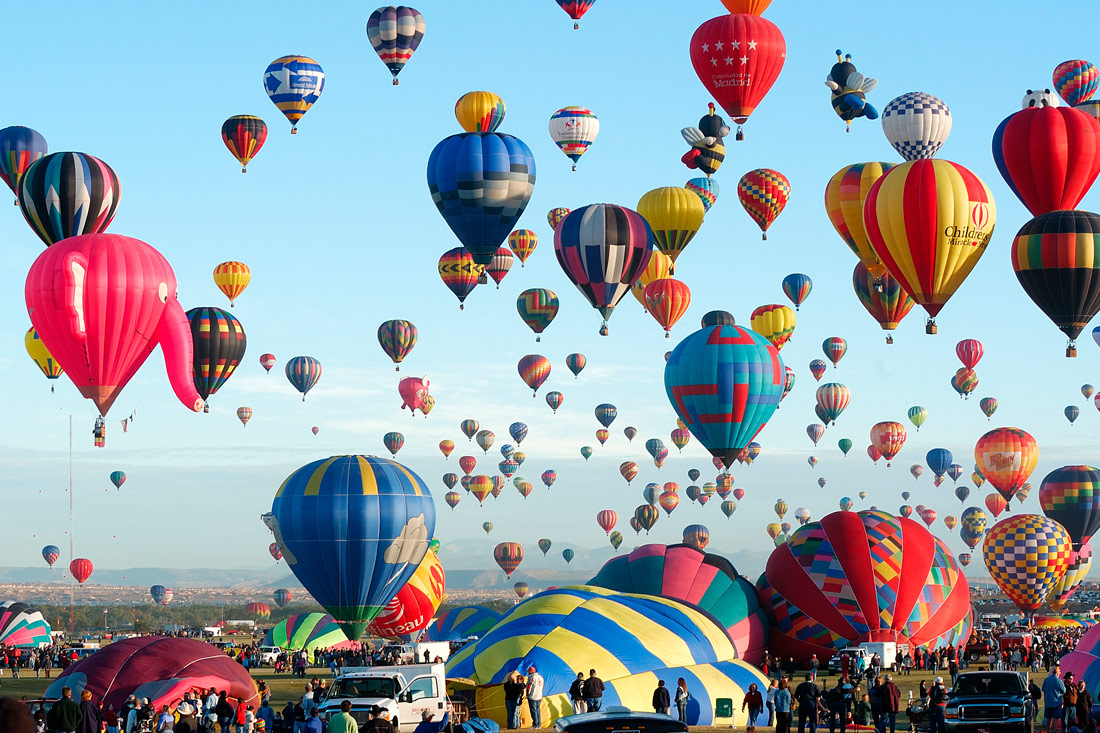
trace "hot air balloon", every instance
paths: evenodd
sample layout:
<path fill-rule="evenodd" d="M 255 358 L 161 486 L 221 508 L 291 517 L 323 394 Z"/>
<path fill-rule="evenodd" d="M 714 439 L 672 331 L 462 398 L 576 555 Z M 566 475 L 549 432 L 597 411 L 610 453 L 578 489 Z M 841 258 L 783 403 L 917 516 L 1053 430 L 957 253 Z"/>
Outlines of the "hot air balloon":
<path fill-rule="evenodd" d="M 594 413 L 597 420 L 602 426 L 606 428 L 610 426 L 617 416 L 618 412 L 614 405 L 607 403 L 602 403 L 594 408 Z"/>
<path fill-rule="evenodd" d="M 797 312 L 798 308 L 808 297 L 812 289 L 812 281 L 808 275 L 797 273 L 786 275 L 781 284 L 784 293 L 788 298 L 794 304 Z"/>
<path fill-rule="evenodd" d="M 863 638 L 905 638 L 909 644 L 936 649 L 956 646 L 968 640 L 971 623 L 971 596 L 967 580 L 959 571 L 947 546 L 917 522 L 880 511 L 871 510 L 856 512 L 834 512 L 795 531 L 778 551 L 772 553 L 756 590 L 773 626 L 768 648 L 778 656 L 807 660 L 814 653 L 820 658 L 828 657 Z M 880 550 L 872 561 L 867 560 L 868 543 Z M 793 614 L 807 625 L 779 622 Z M 876 540 L 879 536 L 891 538 L 888 546 Z M 886 567 L 893 569 L 888 575 L 878 572 Z"/>
<path fill-rule="evenodd" d="M 60 556 L 60 549 L 55 545 L 46 545 L 41 552 L 43 558 L 51 568 Z"/>
<path fill-rule="evenodd" d="M 652 190 L 643 195 L 637 204 L 637 212 L 643 216 L 653 231 L 655 248 L 670 258 L 674 264 L 678 257 L 693 238 L 702 225 L 706 210 L 699 196 L 682 187 L 660 187 Z"/>
<path fill-rule="evenodd" d="M 1072 405 L 1064 407 L 1064 413 L 1066 418 L 1070 423 L 1072 425 L 1078 417 L 1080 413 L 1079 407 Z"/>
<path fill-rule="evenodd" d="M 1069 565 L 1072 548 L 1069 535 L 1061 525 L 1050 519 L 1037 515 L 1018 515 L 998 522 L 986 534 L 983 546 L 983 557 L 987 571 L 1000 588 L 1021 611 L 1030 615 L 1042 605 L 1056 583 L 1065 573 Z"/>
<path fill-rule="evenodd" d="M 815 424 L 807 425 L 806 432 L 816 447 L 818 442 L 825 433 L 825 428 L 823 425 Z"/>
<path fill-rule="evenodd" d="M 482 527 L 483 530 L 487 535 L 490 534 L 494 526 L 492 522 L 483 522 Z"/>
<path fill-rule="evenodd" d="M 427 180 L 432 199 L 447 224 L 478 265 L 488 265 L 524 211 L 532 194 L 536 177 L 535 159 L 523 140 L 503 133 L 476 133 L 466 132 L 445 138 L 432 150 L 427 167 Z"/>
<path fill-rule="evenodd" d="M 590 446 L 583 446 L 579 449 L 582 456 L 586 461 L 590 458 L 594 451 Z"/>
<path fill-rule="evenodd" d="M 542 473 L 540 478 L 544 484 L 548 489 L 552 487 L 556 480 L 556 472 L 553 470 L 547 470 Z"/>
<path fill-rule="evenodd" d="M 846 456 L 853 446 L 853 441 L 847 438 L 843 438 L 838 441 L 838 446 L 844 455 Z"/>
<path fill-rule="evenodd" d="M 547 215 L 547 220 L 549 225 L 552 230 L 556 230 L 560 224 L 571 211 L 571 209 L 564 207 L 557 207 L 550 210 Z"/>
<path fill-rule="evenodd" d="M 475 436 L 475 441 L 483 450 L 483 452 L 487 454 L 488 450 L 493 444 L 495 440 L 495 434 L 491 431 L 484 429 L 479 431 Z"/>
<path fill-rule="evenodd" d="M 1017 428 L 998 428 L 986 433 L 977 441 L 974 451 L 976 465 L 986 480 L 1008 501 L 1026 481 L 1037 465 L 1039 454 L 1038 444 L 1030 434 Z"/>
<path fill-rule="evenodd" d="M 237 409 L 236 414 L 243 426 L 246 426 L 253 414 L 253 411 L 250 407 L 242 406 Z"/>
<path fill-rule="evenodd" d="M 1084 384 L 1080 389 L 1086 400 L 1092 397 L 1095 391 L 1094 387 L 1090 384 Z"/>
<path fill-rule="evenodd" d="M 574 375 L 576 379 L 585 366 L 587 361 L 585 355 L 578 353 L 573 353 L 566 356 L 566 366 Z"/>
<path fill-rule="evenodd" d="M 933 157 L 949 136 L 952 121 L 949 107 L 937 98 L 924 92 L 909 92 L 894 99 L 885 108 L 882 115 L 883 130 L 889 142 L 906 161 L 914 161 Z"/>
<path fill-rule="evenodd" d="M 368 624 L 415 572 L 427 551 L 429 540 L 434 535 L 435 509 L 427 484 L 409 469 L 394 461 L 367 456 L 339 456 L 312 462 L 292 473 L 278 490 L 270 514 L 263 515 L 294 574 L 307 590 L 341 625 L 350 638 L 358 638 Z"/>
<path fill-rule="evenodd" d="M 285 368 L 286 375 L 292 386 L 302 394 L 303 403 L 307 393 L 314 387 L 321 377 L 322 369 L 320 362 L 315 358 L 307 356 L 296 356 L 288 361 Z"/>
<path fill-rule="evenodd" d="M 1072 107 L 1037 104 L 1025 108 L 1004 119 L 995 131 L 992 142 L 993 157 L 999 171 L 1009 187 L 1035 217 L 1054 211 L 1075 209 L 1100 173 L 1100 123 L 1090 114 Z"/>
<path fill-rule="evenodd" d="M 120 187 L 117 175 L 107 164 L 95 157 L 77 152 L 60 152 L 47 155 L 31 163 L 19 179 L 18 202 L 22 213 L 36 235 L 48 246 L 65 239 L 84 234 L 96 234 L 104 232 L 115 216 L 120 196 Z M 169 288 L 169 297 L 175 297 L 175 288 Z"/>
<path fill-rule="evenodd" d="M 383 437 L 383 443 L 389 453 L 390 452 L 395 458 L 405 441 L 404 435 L 399 432 L 388 432 Z"/>
<path fill-rule="evenodd" d="M 710 208 L 714 205 L 719 194 L 719 187 L 717 181 L 708 177 L 698 177 L 691 179 L 685 183 L 685 188 L 698 196 L 704 208 L 704 213 L 709 212 Z"/>
<path fill-rule="evenodd" d="M 1043 512 L 1051 519 L 1062 525 L 1070 535 L 1074 550 L 1080 550 L 1100 528 L 1100 469 L 1085 465 L 1071 465 L 1058 468 L 1048 474 L 1041 483 L 1039 497 Z"/>
<path fill-rule="evenodd" d="M 90 576 L 93 571 L 93 566 L 91 561 L 85 558 L 77 558 L 72 560 L 69 567 L 70 573 L 77 582 L 82 585 Z"/>
<path fill-rule="evenodd" d="M 947 471 L 947 475 L 951 478 L 953 482 L 957 482 L 957 479 L 962 475 L 962 468 L 960 464 L 953 463 L 948 466 Z"/>
<path fill-rule="evenodd" d="M 503 247 L 498 247 L 490 262 L 484 268 L 484 274 L 493 279 L 496 284 L 496 289 L 499 290 L 500 284 L 511 268 L 514 259 L 511 251 Z"/>
<path fill-rule="evenodd" d="M 123 471 L 115 470 L 109 476 L 109 481 L 119 490 L 126 480 L 126 475 Z"/>
<path fill-rule="evenodd" d="M 639 506 L 635 509 L 634 516 L 643 530 L 648 534 L 656 523 L 659 517 L 659 511 L 656 506 L 647 503 Z"/>
<path fill-rule="evenodd" d="M 56 380 L 65 372 L 42 342 L 34 328 L 30 327 L 25 336 L 25 347 L 28 354 L 46 377 L 50 380 Z M 51 393 L 55 386 L 51 385 Z"/>
<path fill-rule="evenodd" d="M 461 500 L 462 497 L 460 493 L 452 490 L 446 493 L 444 499 L 448 506 L 454 509 Z"/>
<path fill-rule="evenodd" d="M 985 496 L 984 501 L 986 507 L 993 515 L 995 519 L 1008 507 L 1008 503 L 1002 495 L 994 493 Z"/>
<path fill-rule="evenodd" d="M 864 223 L 871 244 L 885 267 L 907 293 L 928 312 L 930 318 L 926 331 L 935 333 L 935 317 L 974 267 L 986 249 L 996 221 L 996 209 L 991 192 L 979 178 L 963 166 L 943 160 L 914 160 L 894 167 L 875 183 L 868 194 L 864 208 Z M 884 128 L 887 124 L 889 106 L 884 116 Z"/>
<path fill-rule="evenodd" d="M 268 134 L 267 126 L 261 118 L 251 115 L 235 115 L 222 122 L 221 135 L 223 142 L 233 156 L 242 165 L 242 173 L 247 173 L 247 165 L 258 153 L 266 141 Z"/>
<path fill-rule="evenodd" d="M 595 431 L 595 436 L 602 447 L 609 438 L 610 433 L 605 429 L 599 429 Z"/>
<path fill-rule="evenodd" d="M 166 606 L 168 605 L 174 595 L 172 591 L 164 586 L 159 584 L 151 586 L 150 591 L 150 595 L 155 603 Z"/>
<path fill-rule="evenodd" d="M 851 396 L 848 388 L 842 384 L 834 383 L 826 383 L 818 388 L 815 395 L 817 403 L 823 410 L 827 419 L 835 425 L 836 418 L 840 416 L 850 401 Z"/>
<path fill-rule="evenodd" d="M 658 280 L 670 278 L 673 270 L 673 263 L 672 258 L 660 251 L 654 250 L 646 266 L 637 280 L 631 288 L 631 292 L 644 309 L 649 309 L 645 299 L 645 290 L 649 284 Z"/>
<path fill-rule="evenodd" d="M 770 342 L 777 350 L 781 350 L 793 334 L 796 323 L 796 316 L 794 311 L 788 307 L 783 305 L 772 304 L 758 307 L 754 310 L 750 319 L 750 328 Z"/>
<path fill-rule="evenodd" d="M 399 319 L 384 321 L 379 327 L 377 333 L 377 339 L 384 352 L 390 357 L 394 364 L 399 365 L 415 346 L 418 338 L 418 332 L 416 326 L 410 321 Z M 400 367 L 395 366 L 395 371 L 399 371 Z"/>
<path fill-rule="evenodd" d="M 810 370 L 816 381 L 820 381 L 821 376 L 823 375 L 826 369 L 826 363 L 818 358 L 810 362 L 809 366 Z"/>
<path fill-rule="evenodd" d="M 260 364 L 264 368 L 266 373 L 269 373 L 271 369 L 277 362 L 276 358 L 273 354 L 265 353 L 259 357 Z"/>
<path fill-rule="evenodd" d="M 961 503 L 965 503 L 971 493 L 970 489 L 965 486 L 958 486 L 954 492 L 956 497 L 959 499 Z"/>
<path fill-rule="evenodd" d="M 33 129 L 22 126 L 10 126 L 0 129 L 0 179 L 18 196 L 20 179 L 30 165 L 45 156 L 48 151 L 48 146 L 43 136 Z M 18 200 L 14 203 L 18 206 Z"/>
<path fill-rule="evenodd" d="M 628 438 L 628 442 L 632 442 L 633 437 L 637 436 L 637 429 L 632 426 L 627 426 L 624 430 L 624 435 Z"/>
<path fill-rule="evenodd" d="M 640 214 L 624 207 L 608 204 L 593 204 L 571 212 L 555 230 L 555 251 L 560 267 L 603 318 L 601 334 L 606 335 L 607 321 L 620 300 L 641 276 L 652 254 L 654 237 L 650 226 Z"/>
<path fill-rule="evenodd" d="M 366 27 L 366 32 L 373 49 L 392 74 L 394 85 L 398 85 L 398 75 L 415 52 L 425 33 L 425 21 L 421 13 L 411 7 L 391 5 L 379 8 L 370 15 Z"/>
<path fill-rule="evenodd" d="M 978 385 L 978 379 L 975 371 L 962 366 L 950 380 L 952 386 L 961 398 L 968 398 Z"/>
<path fill-rule="evenodd" d="M 873 446 L 876 447 L 881 456 L 887 459 L 887 467 L 903 446 L 906 438 L 906 431 L 900 423 L 889 421 L 876 423 L 871 429 L 870 434 Z"/>
<path fill-rule="evenodd" d="M 33 326 L 47 349 L 84 396 L 94 402 L 104 417 L 126 384 L 156 346 L 161 345 L 169 380 L 178 399 L 193 411 L 201 410 L 203 402 L 192 381 L 193 346 L 183 310 L 176 298 L 176 280 L 170 264 L 160 253 L 142 241 L 116 235 L 92 234 L 73 237 L 45 249 L 32 264 L 26 280 L 25 299 Z"/>
<path fill-rule="evenodd" d="M 549 132 L 552 139 L 559 148 L 573 163 L 572 171 L 576 171 L 578 162 L 581 157 L 596 140 L 600 127 L 598 118 L 590 109 L 577 106 L 570 106 L 557 110 L 551 117 L 549 123 Z"/>
<path fill-rule="evenodd" d="M 597 513 L 596 518 L 597 523 L 608 535 L 618 522 L 618 516 L 616 512 L 609 510 L 603 510 Z"/>
<path fill-rule="evenodd" d="M 742 205 L 762 231 L 762 240 L 767 240 L 767 230 L 784 209 L 790 197 L 791 187 L 789 180 L 781 173 L 771 169 L 761 168 L 746 173 L 738 182 L 738 196 Z"/>
<path fill-rule="evenodd" d="M 434 398 L 429 394 L 430 382 L 426 377 L 406 377 L 401 379 L 398 384 L 398 392 L 402 400 L 401 409 L 410 409 L 410 415 L 413 416 L 418 408 L 426 417 L 434 405 Z"/>
<path fill-rule="evenodd" d="M 677 448 L 679 453 L 690 441 L 690 431 L 685 428 L 678 428 L 670 432 L 670 439 Z"/>
<path fill-rule="evenodd" d="M 958 554 L 957 558 L 959 562 L 962 567 L 967 567 L 970 563 L 972 559 L 972 554 L 963 552 Z"/>
<path fill-rule="evenodd" d="M 483 266 L 475 264 L 473 257 L 464 247 L 459 247 L 446 251 L 438 260 L 438 273 L 445 284 L 460 301 L 460 310 L 464 310 L 464 301 L 477 285 L 479 277 L 483 274 Z"/>
<path fill-rule="evenodd" d="M 449 455 L 453 452 L 455 445 L 453 441 L 449 440 L 441 440 L 438 445 L 440 451 L 444 456 L 445 458 L 449 458 Z"/>
<path fill-rule="evenodd" d="M 190 309 L 186 314 L 189 324 L 193 346 L 192 378 L 197 392 L 205 400 L 218 391 L 235 371 L 245 354 L 247 341 L 243 327 L 233 315 L 221 308 L 206 307 Z"/>
<path fill-rule="evenodd" d="M 934 448 L 926 453 L 926 462 L 928 466 L 933 472 L 935 476 L 942 478 L 946 473 L 953 460 L 953 456 L 949 450 L 942 448 Z"/>
<path fill-rule="evenodd" d="M 619 468 L 620 473 L 629 485 L 633 479 L 638 475 L 638 466 L 635 462 L 627 461 L 621 464 Z"/>
<path fill-rule="evenodd" d="M 567 548 L 562 551 L 562 556 L 567 564 L 571 562 L 575 555 L 574 550 Z"/>
<path fill-rule="evenodd" d="M 863 205 L 873 184 L 895 165 L 890 163 L 871 162 L 854 164 L 841 169 L 830 179 L 825 191 L 825 205 L 828 217 L 837 233 L 857 256 L 871 277 L 873 291 L 879 291 L 878 282 L 887 272 L 869 242 L 863 220 Z M 857 294 L 860 288 L 857 284 Z"/>
<path fill-rule="evenodd" d="M 462 95 L 456 103 L 454 113 L 456 118 L 463 130 L 472 133 L 494 133 L 503 121 L 506 113 L 506 105 L 498 95 L 487 91 L 473 91 Z"/>
<path fill-rule="evenodd" d="M 991 397 L 981 398 L 980 404 L 980 408 L 989 420 L 996 410 L 999 402 L 994 398 Z"/>
<path fill-rule="evenodd" d="M 670 330 L 686 312 L 690 304 L 691 297 L 690 290 L 686 284 L 681 281 L 670 278 L 655 280 L 647 285 L 645 291 L 646 309 L 665 331 L 665 337 L 670 338 Z"/>
<path fill-rule="evenodd" d="M 1060 96 L 1071 106 L 1077 106 L 1088 101 L 1095 92 L 1100 84 L 1100 70 L 1090 62 L 1082 60 L 1071 60 L 1059 64 L 1055 69 L 1052 76 L 1053 85 Z"/>
<path fill-rule="evenodd" d="M 914 464 L 910 466 L 910 472 L 914 479 L 918 479 L 923 474 L 924 468 L 919 464 Z"/>
<path fill-rule="evenodd" d="M 519 543 L 513 542 L 501 542 L 494 548 L 493 557 L 498 566 L 505 572 L 506 576 L 509 580 L 511 576 L 522 562 L 524 555 L 523 547 Z"/>
<path fill-rule="evenodd" d="M 292 591 L 281 587 L 273 592 L 273 599 L 277 606 L 281 608 L 285 607 L 293 597 Z"/>
<path fill-rule="evenodd" d="M 543 356 L 537 355 L 528 355 L 521 358 L 517 366 L 520 377 L 533 391 L 533 397 L 537 395 L 537 391 L 550 375 L 551 367 L 550 360 Z"/>
<path fill-rule="evenodd" d="M 304 56 L 291 55 L 277 58 L 268 66 L 263 76 L 263 86 L 269 98 L 284 115 L 292 125 L 291 134 L 297 134 L 296 125 L 319 98 L 324 88 L 325 76 L 323 69 L 315 60 Z"/>
<path fill-rule="evenodd" d="M 558 408 L 560 407 L 564 400 L 564 396 L 559 391 L 552 391 L 547 393 L 545 399 L 547 403 L 555 414 Z"/>
<path fill-rule="evenodd" d="M 666 514 L 670 515 L 674 509 L 679 505 L 679 495 L 673 492 L 667 491 L 660 494 L 658 498 L 658 505 L 667 512 Z"/>
<path fill-rule="evenodd" d="M 1013 241 L 1011 252 L 1012 263 L 1018 279 L 1025 292 L 1069 339 L 1066 357 L 1076 356 L 1076 338 L 1100 308 L 1100 216 L 1086 211 L 1054 211 L 1037 216 L 1022 227 Z M 1097 166 L 1100 171 L 1100 124 L 1089 118 L 1097 129 Z"/>
<path fill-rule="evenodd" d="M 269 545 L 269 553 L 276 562 L 278 562 L 283 559 L 283 554 L 278 542 L 274 542 Z"/>
<path fill-rule="evenodd" d="M 595 4 L 596 0 L 556 0 L 557 4 L 568 14 L 571 19 L 577 21 Z M 579 29 L 579 22 L 574 22 L 574 30 Z"/>
<path fill-rule="evenodd" d="M 873 443 L 867 446 L 866 451 L 867 454 L 873 463 L 877 464 L 877 460 L 879 460 L 882 456 L 882 454 L 878 447 Z"/>
<path fill-rule="evenodd" d="M 697 75 L 706 89 L 738 126 L 736 140 L 744 139 L 741 128 L 772 86 L 782 69 L 786 54 L 785 40 L 778 27 L 760 16 L 747 13 L 734 13 L 713 18 L 700 25 L 690 40 L 690 58 Z M 725 62 L 734 53 L 740 54 Z"/>
<path fill-rule="evenodd" d="M 861 262 L 856 265 L 853 275 L 853 287 L 860 302 L 868 312 L 880 325 L 883 330 L 892 331 L 896 329 L 900 322 L 911 310 L 915 303 L 892 276 L 885 271 L 876 278 Z M 893 343 L 893 334 L 887 334 L 886 343 Z"/>

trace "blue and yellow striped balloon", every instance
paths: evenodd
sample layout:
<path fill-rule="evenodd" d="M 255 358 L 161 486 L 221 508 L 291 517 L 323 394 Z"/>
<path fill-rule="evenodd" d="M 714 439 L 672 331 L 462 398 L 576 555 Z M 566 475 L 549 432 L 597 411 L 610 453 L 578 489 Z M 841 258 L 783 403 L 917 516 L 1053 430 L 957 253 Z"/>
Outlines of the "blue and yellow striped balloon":
<path fill-rule="evenodd" d="M 263 516 L 291 569 L 302 584 L 354 640 L 360 637 L 368 624 L 411 577 L 423 559 L 435 529 L 435 505 L 425 482 L 408 468 L 392 460 L 362 455 L 345 455 L 314 461 L 293 472 L 276 492 L 270 513 Z"/>
<path fill-rule="evenodd" d="M 269 64 L 263 76 L 264 89 L 273 103 L 286 117 L 292 125 L 292 134 L 296 134 L 296 124 L 319 98 L 324 88 L 325 76 L 323 69 L 316 61 L 308 57 L 297 55 L 288 55 L 277 59 Z"/>

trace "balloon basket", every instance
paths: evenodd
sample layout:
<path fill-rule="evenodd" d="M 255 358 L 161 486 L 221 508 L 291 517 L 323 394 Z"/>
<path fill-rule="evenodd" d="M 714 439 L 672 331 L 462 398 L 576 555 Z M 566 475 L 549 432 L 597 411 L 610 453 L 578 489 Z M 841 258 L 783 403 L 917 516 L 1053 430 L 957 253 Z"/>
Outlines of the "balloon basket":
<path fill-rule="evenodd" d="M 1067 345 L 1065 354 L 1067 358 L 1077 358 L 1077 350 L 1074 344 Z"/>
<path fill-rule="evenodd" d="M 210 412 L 210 408 L 209 403 L 204 403 L 203 408 L 203 412 L 204 414 L 208 414 Z"/>
<path fill-rule="evenodd" d="M 399 372 L 400 369 L 399 366 L 395 366 L 395 372 Z"/>
<path fill-rule="evenodd" d="M 926 335 L 936 335 L 938 332 L 938 327 L 934 320 L 929 319 L 929 320 L 926 324 Z"/>
<path fill-rule="evenodd" d="M 536 337 L 536 343 L 541 342 L 541 337 L 539 336 Z"/>
<path fill-rule="evenodd" d="M 574 30 L 579 30 L 579 23 L 577 23 L 575 22 L 574 26 Z"/>
<path fill-rule="evenodd" d="M 735 141 L 744 141 L 744 135 L 742 126 L 738 125 L 735 135 Z"/>
<path fill-rule="evenodd" d="M 573 164 L 572 169 L 573 172 L 575 172 L 577 171 L 577 167 L 576 164 Z"/>
<path fill-rule="evenodd" d="M 17 198 L 13 203 L 14 206 L 19 206 L 19 203 Z"/>
<path fill-rule="evenodd" d="M 297 130 L 296 127 L 292 127 L 291 132 L 292 135 L 296 135 L 297 134 Z"/>
<path fill-rule="evenodd" d="M 392 82 L 392 85 L 395 86 L 399 85 L 399 80 L 395 77 Z"/>
<path fill-rule="evenodd" d="M 888 335 L 887 337 L 886 335 L 886 343 L 889 344 L 893 344 L 893 337 L 892 335 Z"/>

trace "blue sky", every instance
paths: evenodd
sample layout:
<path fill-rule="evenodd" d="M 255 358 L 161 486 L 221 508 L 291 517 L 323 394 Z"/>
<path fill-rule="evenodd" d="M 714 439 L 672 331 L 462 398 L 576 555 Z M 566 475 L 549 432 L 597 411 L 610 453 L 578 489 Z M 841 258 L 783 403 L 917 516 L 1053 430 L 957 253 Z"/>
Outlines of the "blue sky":
<path fill-rule="evenodd" d="M 1019 289 L 1007 247 L 1029 215 L 998 176 L 989 149 L 993 131 L 1029 88 L 1048 86 L 1056 63 L 1095 52 L 1089 25 L 1061 24 L 1056 36 L 1035 32 L 1034 5 L 1016 2 L 927 3 L 921 7 L 857 0 L 840 5 L 777 0 L 766 14 L 787 37 L 787 65 L 717 175 L 723 193 L 676 268 L 694 299 L 670 341 L 629 295 L 611 320 L 611 336 L 598 337 L 599 319 L 554 260 L 546 210 L 603 201 L 633 206 L 648 189 L 687 181 L 680 128 L 696 123 L 710 100 L 691 67 L 686 46 L 697 25 L 724 10 L 718 2 L 599 1 L 576 30 L 552 0 L 418 1 L 428 33 L 397 87 L 366 41 L 367 5 L 335 1 L 307 11 L 303 5 L 196 3 L 127 9 L 61 2 L 48 34 L 10 33 L 5 54 L 13 84 L 0 124 L 26 124 L 44 133 L 53 151 L 80 150 L 107 160 L 121 178 L 122 198 L 111 232 L 142 238 L 163 252 L 174 266 L 184 307 L 226 304 L 209 276 L 217 262 L 238 258 L 252 266 L 253 282 L 234 308 L 249 336 L 246 361 L 203 416 L 190 414 L 171 395 L 158 352 L 134 379 L 111 411 L 106 449 L 90 445 L 94 409 L 63 377 L 54 395 L 24 353 L 23 278 L 42 247 L 14 207 L 0 208 L 0 379 L 8 386 L 0 490 L 18 518 L 7 523 L 2 565 L 37 565 L 42 544 L 66 545 L 67 417 L 73 418 L 78 552 L 102 567 L 212 565 L 267 567 L 269 534 L 258 520 L 283 478 L 303 463 L 338 452 L 383 453 L 382 434 L 396 428 L 407 436 L 399 458 L 428 481 L 441 509 L 437 533 L 444 541 L 479 536 L 486 519 L 497 524 L 492 537 L 533 543 L 538 536 L 595 548 L 606 540 L 593 519 L 598 509 L 615 508 L 624 525 L 647 481 L 687 481 L 691 466 L 712 477 L 709 456 L 694 442 L 657 472 L 643 450 L 645 437 L 667 438 L 676 421 L 662 390 L 663 355 L 712 308 L 730 310 L 743 325 L 756 305 L 785 302 L 779 283 L 788 272 L 809 273 L 815 285 L 782 358 L 797 371 L 798 384 L 760 437 L 765 452 L 754 466 L 733 471 L 747 495 L 731 521 L 717 507 L 683 503 L 649 538 L 673 542 L 687 523 L 708 523 L 716 549 L 763 549 L 776 497 L 822 515 L 864 489 L 869 503 L 896 510 L 902 490 L 944 515 L 961 511 L 950 482 L 934 490 L 929 471 L 915 483 L 906 469 L 933 447 L 948 447 L 970 474 L 973 443 L 998 424 L 1024 427 L 1038 438 L 1043 453 L 1027 508 L 1038 511 L 1038 480 L 1060 464 L 1093 462 L 1099 416 L 1077 391 L 1084 381 L 1100 384 L 1099 351 L 1085 333 L 1077 360 L 1063 358 L 1064 338 Z M 939 156 L 963 164 L 987 182 L 998 204 L 998 226 L 983 260 L 941 314 L 939 336 L 924 335 L 922 310 L 911 313 L 890 346 L 851 292 L 853 257 L 829 224 L 821 200 L 834 171 L 854 161 L 897 159 L 876 122 L 856 120 L 849 135 L 832 111 L 824 81 L 838 46 L 880 83 L 869 100 L 881 110 L 896 95 L 918 89 L 941 97 L 952 109 L 954 130 Z M 527 141 L 539 165 L 534 195 L 520 225 L 537 231 L 541 243 L 523 270 L 517 264 L 498 290 L 479 286 L 462 312 L 437 277 L 436 260 L 457 242 L 431 203 L 423 172 L 433 145 L 460 129 L 451 114 L 456 98 L 473 88 L 495 90 L 509 105 L 502 129 Z M 473 449 L 457 428 L 469 416 L 496 432 L 499 446 L 514 419 L 531 426 L 521 473 L 537 485 L 526 502 L 510 487 L 480 510 L 470 495 L 451 513 L 439 477 Z M 326 89 L 294 135 L 262 90 L 261 75 L 271 59 L 293 52 L 315 57 L 327 71 Z M 429 375 L 438 405 L 428 420 L 401 412 L 394 370 L 374 339 L 378 323 L 394 316 L 415 321 L 421 339 L 399 375 Z M 849 353 L 826 377 L 851 387 L 852 404 L 815 450 L 803 431 L 814 418 L 814 382 L 806 366 L 834 334 L 848 339 Z M 736 180 L 753 167 L 778 168 L 792 181 L 792 199 L 765 242 L 736 199 Z M 601 118 L 601 135 L 574 173 L 547 133 L 549 115 L 567 105 L 588 106 Z M 914 403 L 929 408 L 928 424 L 908 440 L 893 469 L 870 465 L 863 452 L 873 422 L 903 418 Z M 270 126 L 269 140 L 244 177 L 219 138 L 220 123 L 233 114 L 260 114 Z M 550 287 L 562 298 L 561 313 L 538 345 L 515 313 L 514 297 L 528 287 Z M 984 341 L 975 398 L 961 402 L 947 383 L 959 365 L 953 346 L 967 336 Z M 285 360 L 301 353 L 320 358 L 325 374 L 304 405 L 282 375 Z M 516 374 L 516 360 L 530 352 L 550 356 L 554 371 L 536 401 Z M 586 465 L 577 449 L 595 443 L 592 408 L 602 401 L 619 406 L 610 441 Z M 588 355 L 588 368 L 574 381 L 563 359 L 574 350 Z M 622 460 L 637 460 L 643 471 L 629 489 L 617 471 Z M 976 400 L 989 394 L 1001 402 L 990 424 Z M 541 398 L 552 388 L 566 395 L 556 416 Z M 558 481 L 548 493 L 537 479 L 545 468 L 557 469 Z M 119 493 L 106 480 L 116 467 L 130 476 Z M 459 444 L 449 462 L 435 448 L 443 437 Z M 268 375 L 256 359 L 269 350 L 280 362 Z M 239 404 L 256 411 L 246 429 L 234 417 Z M 1083 408 L 1073 428 L 1061 414 L 1067 403 Z M 936 531 L 961 552 L 962 542 L 937 522 Z M 857 445 L 846 459 L 835 446 L 843 436 Z M 136 421 L 124 435 L 118 421 L 136 408 Z M 492 469 L 501 458 L 495 448 L 478 459 Z M 621 434 L 626 424 L 640 430 L 632 445 Z M 1080 206 L 1095 208 L 1095 191 Z"/>

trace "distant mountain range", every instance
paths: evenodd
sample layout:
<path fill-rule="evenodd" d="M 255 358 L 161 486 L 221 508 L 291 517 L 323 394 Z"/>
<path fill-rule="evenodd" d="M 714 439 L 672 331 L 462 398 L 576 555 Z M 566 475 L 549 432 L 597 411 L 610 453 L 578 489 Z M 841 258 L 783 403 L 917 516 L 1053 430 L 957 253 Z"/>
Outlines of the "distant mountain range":
<path fill-rule="evenodd" d="M 537 587 L 582 583 L 592 577 L 606 561 L 617 555 L 625 555 L 631 548 L 625 545 L 616 553 L 610 546 L 592 549 L 564 543 L 554 544 L 545 556 L 533 545 L 527 549 L 524 560 L 510 580 L 492 562 L 493 550 L 498 541 L 490 537 L 460 540 L 441 545 L 440 555 L 447 573 L 447 587 L 456 590 L 490 590 L 510 588 L 515 581 L 523 580 Z M 265 569 L 216 568 L 137 568 L 117 569 L 97 568 L 88 583 L 92 585 L 148 587 L 157 583 L 174 588 L 302 588 L 286 565 L 282 563 Z M 0 584 L 42 584 L 63 582 L 61 571 L 37 567 L 0 567 Z M 769 551 L 760 550 L 723 553 L 741 573 L 753 581 L 763 572 Z M 560 552 L 571 548 L 575 553 L 571 563 L 566 563 Z"/>

